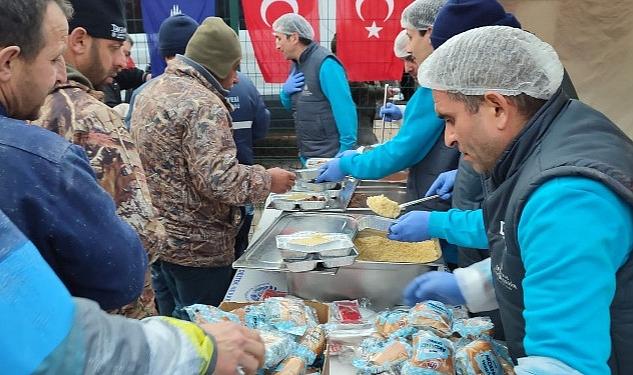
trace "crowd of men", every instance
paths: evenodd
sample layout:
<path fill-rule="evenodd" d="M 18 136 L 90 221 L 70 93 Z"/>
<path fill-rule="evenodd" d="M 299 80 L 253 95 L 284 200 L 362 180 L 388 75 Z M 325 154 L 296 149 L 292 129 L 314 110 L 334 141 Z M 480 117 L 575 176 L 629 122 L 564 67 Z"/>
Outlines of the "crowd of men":
<path fill-rule="evenodd" d="M 5 0 L 0 18 L 0 281 L 0 349 L 0 373 L 162 373 L 255 374 L 264 362 L 264 344 L 256 332 L 232 323 L 191 324 L 183 308 L 196 303 L 219 305 L 232 278 L 231 262 L 246 249 L 253 204 L 262 202 L 272 193 L 284 193 L 294 186 L 294 172 L 254 164 L 252 141 L 264 137 L 271 117 L 253 84 L 238 71 L 243 56 L 237 35 L 221 18 L 209 17 L 200 24 L 184 14 L 167 18 L 159 33 L 160 52 L 168 63 L 164 73 L 145 82 L 135 91 L 125 117 L 105 104 L 99 87 L 110 84 L 127 64 L 124 49 L 127 37 L 123 4 L 117 0 Z M 356 152 L 358 121 L 343 63 L 314 39 L 314 31 L 302 16 L 289 12 L 271 25 L 277 49 L 293 64 L 279 99 L 293 113 L 301 162 L 313 157 L 329 157 L 316 181 L 340 181 L 346 176 L 375 179 L 408 168 L 407 188 L 411 199 L 437 194 L 442 198 L 419 206 L 393 223 L 388 237 L 401 242 L 441 238 L 452 272 L 429 272 L 419 276 L 402 291 L 405 304 L 430 299 L 466 306 L 471 313 L 491 316 L 501 331 L 519 373 L 632 373 L 633 310 L 633 142 L 601 113 L 580 102 L 554 48 L 521 28 L 519 21 L 495 0 L 415 0 L 401 13 L 402 32 L 394 42 L 394 52 L 419 84 L 403 115 L 395 105 L 381 108 L 382 116 L 403 117 L 402 127 L 394 138 L 365 153 Z"/>

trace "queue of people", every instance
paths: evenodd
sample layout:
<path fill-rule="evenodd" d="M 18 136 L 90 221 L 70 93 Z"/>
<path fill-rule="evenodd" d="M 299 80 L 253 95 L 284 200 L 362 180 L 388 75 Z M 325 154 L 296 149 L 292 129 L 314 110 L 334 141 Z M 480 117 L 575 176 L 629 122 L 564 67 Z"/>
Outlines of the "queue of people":
<path fill-rule="evenodd" d="M 134 91 L 126 121 L 104 103 L 98 87 L 111 81 L 126 65 L 122 47 L 127 37 L 124 10 L 120 1 L 78 0 L 6 0 L 0 20 L 0 187 L 0 302 L 0 373 L 162 373 L 255 374 L 264 362 L 264 344 L 256 332 L 232 323 L 192 324 L 182 308 L 197 303 L 219 305 L 232 279 L 231 263 L 247 246 L 253 204 L 293 188 L 294 172 L 254 164 L 253 141 L 265 137 L 271 117 L 253 83 L 238 71 L 243 55 L 237 34 L 221 18 L 209 17 L 200 24 L 185 15 L 170 16 L 164 23 L 158 40 L 168 68 Z M 391 104 L 380 109 L 381 117 L 404 118 L 397 136 L 367 152 L 356 152 L 358 117 L 342 62 L 314 40 L 314 30 L 302 16 L 290 12 L 272 23 L 276 47 L 292 64 L 280 94 L 281 104 L 293 112 L 300 160 L 327 156 L 316 182 L 340 181 L 347 176 L 374 180 L 408 168 L 407 192 L 410 199 L 438 194 L 441 198 L 416 207 L 389 227 L 389 239 L 412 242 L 440 237 L 453 272 L 433 271 L 420 275 L 400 292 L 408 305 L 430 299 L 467 307 L 470 313 L 491 316 L 507 343 L 517 374 L 625 374 L 633 371 L 631 320 L 633 316 L 633 142 L 603 115 L 580 100 L 554 48 L 528 32 L 495 0 L 414 0 L 401 14 L 402 33 L 394 40 L 394 53 L 419 84 L 403 112 Z M 450 258 L 450 247 L 459 248 L 459 257 Z"/>

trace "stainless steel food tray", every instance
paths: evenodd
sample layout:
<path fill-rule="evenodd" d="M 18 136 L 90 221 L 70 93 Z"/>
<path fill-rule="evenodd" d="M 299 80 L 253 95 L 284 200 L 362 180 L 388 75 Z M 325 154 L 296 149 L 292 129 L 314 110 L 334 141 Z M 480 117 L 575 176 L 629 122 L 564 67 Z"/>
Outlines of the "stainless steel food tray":
<path fill-rule="evenodd" d="M 284 211 L 295 212 L 305 211 L 334 212 L 344 212 L 347 207 L 359 181 L 353 178 L 348 177 L 341 182 L 341 188 L 334 190 L 327 190 L 323 192 L 318 192 L 295 190 L 297 192 L 303 192 L 315 195 L 323 195 L 327 198 L 323 208 L 315 208 L 314 205 L 301 205 L 300 202 L 293 203 L 283 201 L 278 204 L 274 195 L 271 198 L 270 203 L 267 208 L 279 209 Z"/>
<path fill-rule="evenodd" d="M 287 272 L 288 271 L 280 252 L 276 244 L 276 236 L 280 234 L 290 234 L 302 231 L 314 231 L 328 233 L 340 233 L 348 235 L 350 238 L 354 238 L 358 230 L 358 226 L 357 222 L 352 215 L 337 213 L 332 213 L 316 212 L 312 213 L 304 212 L 294 212 L 290 213 L 285 213 L 278 217 L 270 226 L 248 249 L 240 258 L 233 263 L 233 268 L 244 268 Z"/>

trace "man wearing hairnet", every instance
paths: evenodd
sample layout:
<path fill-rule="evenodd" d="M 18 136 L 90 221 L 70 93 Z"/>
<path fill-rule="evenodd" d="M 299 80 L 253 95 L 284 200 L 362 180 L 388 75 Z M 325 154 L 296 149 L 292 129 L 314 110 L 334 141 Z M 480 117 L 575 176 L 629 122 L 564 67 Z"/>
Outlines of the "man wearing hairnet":
<path fill-rule="evenodd" d="M 343 65 L 330 51 L 313 41 L 314 35 L 313 29 L 306 19 L 296 13 L 288 13 L 278 18 L 273 24 L 276 47 L 289 60 L 293 61 L 291 72 L 280 93 L 281 102 L 284 107 L 293 111 L 300 159 L 305 164 L 306 159 L 317 157 L 333 157 L 341 152 L 355 148 L 357 139 L 357 114 Z"/>
<path fill-rule="evenodd" d="M 450 239 L 453 243 L 473 247 L 490 247 L 491 258 L 451 273 L 430 271 L 414 280 L 404 292 L 408 305 L 431 298 L 452 304 L 465 304 L 470 311 L 500 309 L 510 354 L 518 363 L 516 374 L 580 374 L 633 373 L 633 299 L 633 152 L 633 142 L 615 125 L 602 114 L 577 100 L 569 99 L 562 89 L 563 67 L 554 49 L 526 31 L 501 25 L 473 29 L 453 37 L 435 51 L 419 68 L 419 83 L 432 89 L 436 112 L 445 120 L 445 144 L 459 149 L 475 170 L 486 177 L 483 210 L 434 212 L 428 224 L 428 232 L 433 236 Z M 465 217 L 480 230 L 466 234 L 450 226 L 453 218 Z"/>
<path fill-rule="evenodd" d="M 407 183 L 407 195 L 410 200 L 422 198 L 439 173 L 457 168 L 459 152 L 444 145 L 443 138 L 443 123 L 434 113 L 431 90 L 420 86 L 406 106 L 403 122 L 397 135 L 389 141 L 368 152 L 360 154 L 350 151 L 324 165 L 322 172 L 316 181 L 340 181 L 347 175 L 362 179 L 378 179 L 399 171 L 409 168 L 409 175 Z M 401 24 L 410 40 L 404 52 L 411 53 L 417 64 L 425 60 L 433 51 L 429 40 L 431 28 L 438 12 L 446 0 L 417 0 L 404 9 L 401 18 Z M 450 209 L 450 201 L 434 200 L 418 205 L 415 209 L 438 210 L 444 211 Z M 456 254 L 444 253 L 450 263 L 456 263 Z"/>

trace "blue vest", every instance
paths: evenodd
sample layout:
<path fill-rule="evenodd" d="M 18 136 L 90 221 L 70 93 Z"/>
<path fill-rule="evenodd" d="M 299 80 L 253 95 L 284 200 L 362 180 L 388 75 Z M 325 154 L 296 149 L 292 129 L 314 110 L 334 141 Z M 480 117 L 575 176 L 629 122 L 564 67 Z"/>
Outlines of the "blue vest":
<path fill-rule="evenodd" d="M 606 185 L 633 206 L 633 142 L 605 116 L 580 102 L 570 99 L 560 91 L 550 99 L 528 123 L 486 180 L 485 197 L 483 209 L 492 262 L 493 281 L 509 350 L 514 359 L 525 356 L 523 341 L 525 334 L 525 323 L 522 313 L 524 309 L 522 283 L 525 273 L 518 241 L 518 224 L 525 204 L 530 194 L 549 179 L 565 176 L 582 176 L 596 180 Z M 611 307 L 612 354 L 609 363 L 613 374 L 633 374 L 633 324 L 633 306 L 630 302 L 633 295 L 633 256 L 616 273 L 616 291 Z"/>
<path fill-rule="evenodd" d="M 334 58 L 340 64 L 339 60 L 328 50 L 313 42 L 304 51 L 294 64 L 296 71 L 304 73 L 305 84 L 301 92 L 292 95 L 292 106 L 298 145 L 300 155 L 306 158 L 319 157 L 334 157 L 340 149 L 339 137 L 340 137 L 329 101 L 322 91 L 319 76 L 321 65 L 326 58 Z"/>

